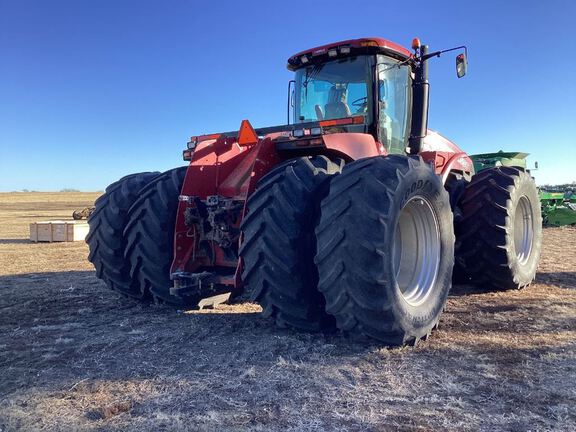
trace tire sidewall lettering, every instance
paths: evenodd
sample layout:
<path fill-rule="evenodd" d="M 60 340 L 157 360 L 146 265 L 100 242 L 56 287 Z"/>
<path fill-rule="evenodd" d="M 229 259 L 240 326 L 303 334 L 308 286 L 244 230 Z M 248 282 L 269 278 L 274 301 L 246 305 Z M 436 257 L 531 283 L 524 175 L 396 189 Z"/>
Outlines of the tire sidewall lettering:
<path fill-rule="evenodd" d="M 410 184 L 406 189 L 399 204 L 401 209 L 409 200 L 409 199 L 416 195 L 421 195 L 428 198 L 433 202 L 438 202 L 440 198 L 440 194 L 439 190 L 435 186 L 433 182 L 436 179 L 424 179 L 420 178 L 418 179 L 412 180 Z M 398 188 L 402 188 L 402 184 L 400 184 Z"/>

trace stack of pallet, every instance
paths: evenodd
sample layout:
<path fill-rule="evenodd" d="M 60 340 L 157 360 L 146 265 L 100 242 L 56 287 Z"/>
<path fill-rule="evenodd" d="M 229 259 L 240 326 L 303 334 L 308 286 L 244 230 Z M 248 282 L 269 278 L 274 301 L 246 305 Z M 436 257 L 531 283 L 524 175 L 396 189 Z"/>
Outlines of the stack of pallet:
<path fill-rule="evenodd" d="M 88 233 L 89 227 L 88 223 L 84 221 L 48 221 L 44 222 L 36 222 L 30 224 L 30 241 L 37 242 L 66 242 L 83 241 Z"/>

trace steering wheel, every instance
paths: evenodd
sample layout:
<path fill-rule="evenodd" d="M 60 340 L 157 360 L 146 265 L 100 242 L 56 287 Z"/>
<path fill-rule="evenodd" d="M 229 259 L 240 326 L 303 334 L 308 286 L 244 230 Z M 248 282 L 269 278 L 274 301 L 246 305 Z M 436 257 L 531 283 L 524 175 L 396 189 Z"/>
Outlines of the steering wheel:
<path fill-rule="evenodd" d="M 367 113 L 368 104 L 367 103 L 367 97 L 364 97 L 356 99 L 350 104 L 356 108 L 356 110 L 355 114 L 363 114 L 363 115 Z"/>
<path fill-rule="evenodd" d="M 367 97 L 361 97 L 351 102 L 351 105 L 356 107 L 361 108 L 365 105 L 367 104 Z"/>

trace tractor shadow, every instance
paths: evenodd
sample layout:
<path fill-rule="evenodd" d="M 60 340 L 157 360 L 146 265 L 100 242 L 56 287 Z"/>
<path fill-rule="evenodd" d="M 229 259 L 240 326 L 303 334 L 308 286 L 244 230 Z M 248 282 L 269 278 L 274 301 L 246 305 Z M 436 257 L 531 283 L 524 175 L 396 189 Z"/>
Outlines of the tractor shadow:
<path fill-rule="evenodd" d="M 0 365 L 6 365 L 12 370 L 28 372 L 3 374 L 0 367 L 0 397 L 21 388 L 36 386 L 52 386 L 57 382 L 73 382 L 89 377 L 114 380 L 122 380 L 135 376 L 164 376 L 193 378 L 196 374 L 211 373 L 218 375 L 223 370 L 236 370 L 251 366 L 268 368 L 287 367 L 284 363 L 315 362 L 330 358 L 354 357 L 380 348 L 375 342 L 352 339 L 337 333 L 319 334 L 302 333 L 276 327 L 272 321 L 261 314 L 258 306 L 251 304 L 220 305 L 213 309 L 199 310 L 177 310 L 167 305 L 139 302 L 107 289 L 104 283 L 97 279 L 94 271 L 69 271 L 48 273 L 34 273 L 0 276 Z"/>
<path fill-rule="evenodd" d="M 576 289 L 576 272 L 545 272 L 547 273 L 538 272 L 536 276 L 534 283 L 540 284 L 551 285 L 561 288 L 568 289 Z M 494 292 L 504 292 L 507 290 L 503 290 L 487 285 L 477 286 L 470 284 L 454 283 L 450 292 L 450 296 L 456 297 L 463 296 L 483 294 Z"/>
<path fill-rule="evenodd" d="M 490 293 L 491 292 L 498 291 L 494 288 L 489 286 L 477 286 L 469 284 L 454 283 L 450 291 L 449 296 L 455 297 L 473 295 Z"/>
<path fill-rule="evenodd" d="M 537 273 L 535 282 L 538 283 L 557 286 L 557 287 L 569 289 L 576 289 L 576 272 L 547 272 L 545 273 Z"/>

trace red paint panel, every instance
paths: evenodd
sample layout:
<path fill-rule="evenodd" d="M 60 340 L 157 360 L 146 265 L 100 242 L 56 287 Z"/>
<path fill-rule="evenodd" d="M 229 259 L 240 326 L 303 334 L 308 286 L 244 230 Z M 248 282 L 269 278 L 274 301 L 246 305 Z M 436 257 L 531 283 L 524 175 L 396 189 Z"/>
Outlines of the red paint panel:
<path fill-rule="evenodd" d="M 430 151 L 437 151 L 446 152 L 459 153 L 463 152 L 457 145 L 442 135 L 435 131 L 428 129 L 426 135 L 423 140 L 421 151 L 423 152 Z"/>
<path fill-rule="evenodd" d="M 420 155 L 426 160 L 434 161 L 436 172 L 446 181 L 448 174 L 452 171 L 459 171 L 465 173 L 474 173 L 473 163 L 466 153 L 460 149 L 457 145 L 440 134 L 432 130 L 428 130 L 425 138 L 424 138 Z"/>
<path fill-rule="evenodd" d="M 204 200 L 210 195 L 218 195 L 245 201 L 249 193 L 253 191 L 259 179 L 280 162 L 275 150 L 275 144 L 269 136 L 256 144 L 246 147 L 240 147 L 234 138 L 222 138 L 209 140 L 199 143 L 187 171 L 181 195 L 197 197 Z M 185 211 L 191 204 L 181 201 L 179 206 L 174 237 L 174 260 L 171 267 L 171 272 L 182 271 L 195 272 L 201 267 L 236 267 L 238 262 L 228 260 L 220 247 L 212 241 L 209 253 L 201 249 L 194 228 L 185 225 Z M 241 216 L 242 219 L 245 207 Z"/>
<path fill-rule="evenodd" d="M 454 171 L 458 171 L 462 173 L 470 173 L 473 166 L 472 162 L 466 154 L 462 152 L 455 153 L 451 152 L 424 151 L 419 154 L 424 160 L 433 164 L 436 173 L 441 177 L 444 184 L 450 172 Z"/>
<path fill-rule="evenodd" d="M 323 138 L 326 148 L 331 150 L 335 150 L 353 160 L 374 156 L 385 155 L 386 153 L 384 147 L 379 143 L 375 141 L 373 136 L 369 134 L 359 133 L 335 133 L 324 135 Z"/>
<path fill-rule="evenodd" d="M 181 192 L 182 196 L 194 196 L 204 200 L 208 195 L 219 195 L 219 186 L 234 173 L 239 178 L 243 170 L 238 166 L 245 166 L 244 170 L 250 170 L 252 163 L 247 164 L 245 159 L 249 159 L 251 153 L 250 148 L 242 148 L 235 143 L 233 139 L 227 138 L 219 138 L 200 142 L 194 153 L 193 158 L 188 168 Z M 171 272 L 180 271 L 187 271 L 194 272 L 198 267 L 217 265 L 216 261 L 199 248 L 197 236 L 193 228 L 187 227 L 185 223 L 185 211 L 189 204 L 180 200 L 178 211 L 174 236 L 174 260 L 171 267 Z M 242 187 L 240 180 L 234 181 L 229 179 L 229 188 L 241 193 Z M 216 245 L 212 245 L 212 253 L 217 259 L 222 258 L 223 254 Z M 233 197 L 236 193 L 232 193 L 229 197 Z M 230 263 L 219 263 L 225 265 Z"/>

